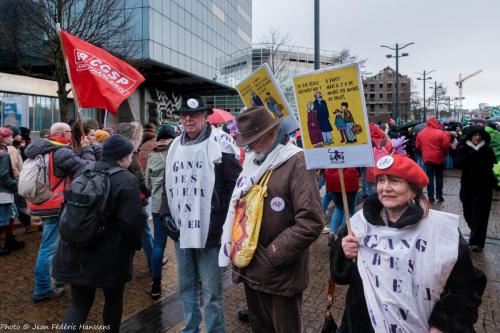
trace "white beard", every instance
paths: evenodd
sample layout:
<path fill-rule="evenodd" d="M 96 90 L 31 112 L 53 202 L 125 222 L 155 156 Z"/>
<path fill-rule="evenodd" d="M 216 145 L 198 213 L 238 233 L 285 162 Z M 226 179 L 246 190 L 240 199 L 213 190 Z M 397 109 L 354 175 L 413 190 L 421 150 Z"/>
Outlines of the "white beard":
<path fill-rule="evenodd" d="M 253 156 L 255 160 L 257 160 L 261 161 L 266 155 L 265 153 L 254 153 L 254 156 Z"/>

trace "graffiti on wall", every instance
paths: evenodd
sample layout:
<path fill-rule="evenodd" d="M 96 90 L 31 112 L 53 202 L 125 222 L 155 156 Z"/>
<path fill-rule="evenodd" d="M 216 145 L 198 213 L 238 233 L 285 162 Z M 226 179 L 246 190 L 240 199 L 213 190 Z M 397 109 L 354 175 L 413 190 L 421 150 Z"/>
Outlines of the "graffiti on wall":
<path fill-rule="evenodd" d="M 151 94 L 153 98 L 153 102 L 149 104 L 149 117 L 148 121 L 152 123 L 158 124 L 167 123 L 174 123 L 178 122 L 177 116 L 173 115 L 172 111 L 173 112 L 181 107 L 182 98 L 181 95 L 176 93 L 172 91 L 168 92 L 161 91 L 155 88 L 151 88 Z"/>

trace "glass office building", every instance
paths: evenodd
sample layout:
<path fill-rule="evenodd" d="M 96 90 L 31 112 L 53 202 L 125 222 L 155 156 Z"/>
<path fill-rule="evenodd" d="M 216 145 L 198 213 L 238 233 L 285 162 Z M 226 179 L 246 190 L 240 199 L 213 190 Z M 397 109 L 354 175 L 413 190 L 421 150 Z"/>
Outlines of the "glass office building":
<path fill-rule="evenodd" d="M 216 0 L 212 1 L 200 0 L 125 0 L 126 10 L 132 13 L 134 27 L 131 39 L 142 43 L 142 53 L 136 57 L 140 59 L 147 59 L 211 80 L 216 76 L 216 59 L 220 57 L 248 47 L 252 41 L 251 0 Z"/>
<path fill-rule="evenodd" d="M 120 107 L 118 121 L 138 120 L 142 122 L 152 122 L 172 121 L 172 111 L 180 107 L 183 94 L 197 94 L 203 96 L 207 102 L 215 107 L 236 111 L 239 107 L 239 98 L 233 87 L 217 81 L 217 72 L 216 59 L 223 57 L 251 46 L 252 38 L 252 0 L 123 0 L 123 7 L 118 8 L 124 12 L 124 17 L 130 17 L 130 34 L 108 41 L 112 43 L 125 41 L 133 46 L 134 52 L 129 60 L 146 78 L 145 83 Z M 8 63 L 0 58 L 0 72 L 23 75 L 15 64 Z M 29 91 L 30 96 L 37 96 L 37 92 Z M 6 94 L 12 95 L 12 91 L 2 90 Z M 59 109 L 55 103 L 50 109 Z M 20 96 L 24 93 L 17 91 Z"/>
<path fill-rule="evenodd" d="M 217 81 L 217 72 L 216 59 L 232 54 L 238 50 L 250 47 L 252 40 L 252 4 L 250 0 L 125 0 L 125 10 L 131 14 L 133 28 L 130 39 L 138 45 L 139 52 L 132 58 L 146 78 L 146 83 L 135 97 L 142 101 L 134 103 L 140 106 L 140 118 L 146 120 L 157 114 L 161 121 L 170 119 L 172 111 L 180 106 L 182 95 L 193 93 L 203 96 L 208 104 L 230 111 L 237 111 L 241 104 L 233 87 Z"/>

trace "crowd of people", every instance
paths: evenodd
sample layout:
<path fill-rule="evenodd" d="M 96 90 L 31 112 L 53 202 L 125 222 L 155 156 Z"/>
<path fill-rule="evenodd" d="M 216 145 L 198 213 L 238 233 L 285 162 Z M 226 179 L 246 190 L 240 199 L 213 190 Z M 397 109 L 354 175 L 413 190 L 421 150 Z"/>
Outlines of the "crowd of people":
<path fill-rule="evenodd" d="M 63 321 L 63 332 L 78 332 L 87 319 L 97 288 L 104 290 L 103 324 L 112 332 L 119 332 L 125 286 L 132 278 L 134 253 L 143 249 L 151 276 L 151 297 L 156 300 L 162 296 L 162 272 L 169 259 L 164 255 L 168 237 L 174 244 L 181 301 L 183 306 L 184 332 L 198 332 L 203 318 L 207 332 L 224 332 L 223 267 L 230 260 L 232 222 L 255 213 L 245 207 L 246 196 L 256 184 L 266 185 L 258 217 L 259 227 L 249 263 L 232 267 L 234 283 L 243 283 L 248 307 L 240 313 L 247 318 L 254 332 L 301 332 L 302 297 L 309 281 L 309 246 L 323 233 L 329 233 L 331 252 L 331 277 L 337 284 L 350 284 L 339 332 L 473 332 L 486 282 L 484 274 L 473 266 L 470 250 L 483 252 L 492 200 L 497 181 L 492 171 L 497 159 L 490 145 L 490 135 L 484 126 L 473 125 L 448 129 L 435 118 L 430 118 L 422 129 L 397 128 L 388 124 L 370 124 L 369 130 L 375 162 L 373 167 L 344 169 L 347 210 L 344 206 L 338 169 L 307 170 L 299 134 L 283 132 L 280 119 L 259 105 L 240 112 L 236 118 L 236 134 L 208 124 L 207 118 L 212 111 L 199 96 L 184 96 L 181 108 L 174 112 L 180 119 L 182 132 L 169 125 L 120 123 L 111 130 L 101 129 L 95 120 L 78 121 L 73 124 L 58 122 L 32 142 L 28 128 L 0 128 L 0 229 L 5 235 L 5 243 L 0 248 L 0 256 L 23 248 L 25 243 L 15 238 L 15 222 L 19 221 L 26 229 L 41 229 L 41 240 L 35 266 L 32 301 L 39 302 L 61 297 L 70 285 L 72 299 Z M 71 239 L 67 232 L 73 227 L 66 216 L 94 197 L 99 197 L 100 213 L 93 243 L 84 246 Z M 445 198 L 443 191 L 443 171 L 451 166 L 462 170 L 460 195 L 465 219 L 471 230 L 468 244 L 458 229 L 458 216 L 438 211 Z M 38 200 L 22 197 L 31 165 L 45 166 L 48 197 Z M 88 195 L 87 181 L 96 175 L 106 177 L 102 196 Z M 82 201 L 74 207 L 70 201 L 75 197 Z M 356 207 L 362 200 L 363 208 L 356 213 Z M 348 229 L 345 213 L 351 215 Z M 326 188 L 322 198 L 320 190 L 324 184 Z"/>

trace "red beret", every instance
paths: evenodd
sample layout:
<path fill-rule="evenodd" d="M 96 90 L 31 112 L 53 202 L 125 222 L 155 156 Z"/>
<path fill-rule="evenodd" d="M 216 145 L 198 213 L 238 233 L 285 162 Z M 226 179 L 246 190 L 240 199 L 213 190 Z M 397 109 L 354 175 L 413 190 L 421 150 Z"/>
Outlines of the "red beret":
<path fill-rule="evenodd" d="M 418 164 L 408 157 L 397 154 L 385 156 L 378 160 L 374 169 L 374 176 L 376 177 L 380 175 L 392 175 L 403 179 L 417 186 L 418 188 L 423 189 L 427 186 L 429 180 L 425 172 Z"/>

